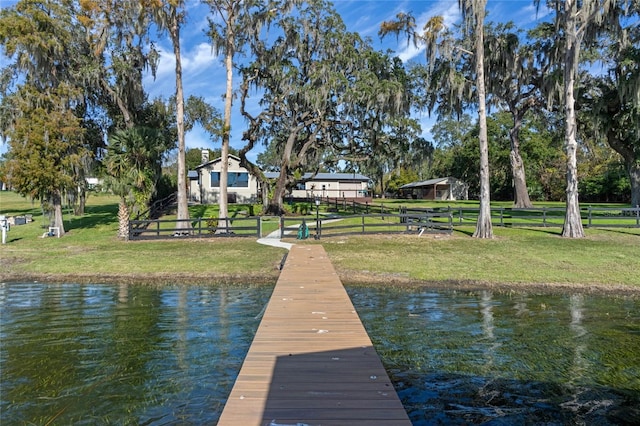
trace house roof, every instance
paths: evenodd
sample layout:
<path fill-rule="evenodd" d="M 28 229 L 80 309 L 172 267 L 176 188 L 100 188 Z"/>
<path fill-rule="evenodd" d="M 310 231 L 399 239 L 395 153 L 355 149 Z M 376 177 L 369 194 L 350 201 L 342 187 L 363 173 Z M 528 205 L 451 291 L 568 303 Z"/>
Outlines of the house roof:
<path fill-rule="evenodd" d="M 458 180 L 451 177 L 445 177 L 443 178 L 436 178 L 424 181 L 414 182 L 400 186 L 399 189 L 408 189 L 422 187 L 448 183 L 449 180 Z"/>
<path fill-rule="evenodd" d="M 368 182 L 370 179 L 366 176 L 356 173 L 318 173 L 314 175 L 313 173 L 305 173 L 302 178 L 303 181 L 361 181 Z M 279 178 L 280 172 L 265 172 L 264 174 L 266 178 L 271 179 Z"/>
<path fill-rule="evenodd" d="M 195 170 L 197 170 L 205 167 L 217 162 L 219 162 L 221 161 L 221 157 L 217 157 L 219 158 L 216 158 L 207 162 L 201 164 L 195 167 Z M 240 158 L 234 155 L 230 154 L 229 153 L 229 158 L 237 161 L 240 162 Z"/>

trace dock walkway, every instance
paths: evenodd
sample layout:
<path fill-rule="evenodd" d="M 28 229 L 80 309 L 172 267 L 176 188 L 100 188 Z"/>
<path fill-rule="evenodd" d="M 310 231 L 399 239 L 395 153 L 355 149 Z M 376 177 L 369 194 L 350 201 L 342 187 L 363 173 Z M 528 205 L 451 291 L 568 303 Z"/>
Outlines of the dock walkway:
<path fill-rule="evenodd" d="M 412 425 L 366 332 L 341 282 L 321 245 L 295 245 L 291 249 L 256 334 L 219 421 L 218 426 L 331 426 L 358 425 L 377 426 Z"/>

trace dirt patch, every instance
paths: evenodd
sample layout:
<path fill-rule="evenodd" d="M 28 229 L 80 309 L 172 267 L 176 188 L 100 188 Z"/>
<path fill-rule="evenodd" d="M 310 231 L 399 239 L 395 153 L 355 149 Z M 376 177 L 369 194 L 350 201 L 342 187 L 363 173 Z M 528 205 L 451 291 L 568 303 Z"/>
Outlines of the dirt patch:
<path fill-rule="evenodd" d="M 221 284 L 256 284 L 273 285 L 278 279 L 278 270 L 272 273 L 264 274 L 192 274 L 188 273 L 172 274 L 80 274 L 76 273 L 72 274 L 0 274 L 0 282 L 34 282 L 90 284 L 124 284 L 157 285 L 191 284 L 191 285 L 216 283 Z"/>
<path fill-rule="evenodd" d="M 547 283 L 496 283 L 468 280 L 454 280 L 436 281 L 418 280 L 407 277 L 402 274 L 379 274 L 368 272 L 364 273 L 360 271 L 344 271 L 337 271 L 344 285 L 364 286 L 378 286 L 413 289 L 453 290 L 470 291 L 489 290 L 501 293 L 530 293 L 563 294 L 581 293 L 586 294 L 619 296 L 640 298 L 640 287 L 636 287 L 624 285 L 604 284 Z"/>
<path fill-rule="evenodd" d="M 420 289 L 474 291 L 487 290 L 502 293 L 527 293 L 568 294 L 577 293 L 631 297 L 640 298 L 640 287 L 600 284 L 602 285 L 565 283 L 492 283 L 468 280 L 424 281 L 412 279 L 402 274 L 386 274 L 358 271 L 341 270 L 337 272 L 343 284 L 351 286 L 405 288 L 412 290 Z M 193 274 L 189 273 L 171 274 L 18 274 L 0 274 L 0 282 L 33 282 L 95 284 L 120 284 L 159 285 L 189 284 L 193 285 L 214 283 L 227 284 L 274 285 L 278 278 L 279 271 L 275 270 L 266 274 Z"/>

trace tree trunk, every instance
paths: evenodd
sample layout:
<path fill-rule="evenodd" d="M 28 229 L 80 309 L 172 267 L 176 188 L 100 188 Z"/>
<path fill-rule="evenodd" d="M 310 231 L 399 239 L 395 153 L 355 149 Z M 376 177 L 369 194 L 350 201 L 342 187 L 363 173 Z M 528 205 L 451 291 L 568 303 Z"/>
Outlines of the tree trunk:
<path fill-rule="evenodd" d="M 486 102 L 484 72 L 484 42 L 483 29 L 486 1 L 483 0 L 478 2 L 475 12 L 475 27 L 474 31 L 475 39 L 476 70 L 477 78 L 476 84 L 478 96 L 479 136 L 480 166 L 480 206 L 478 218 L 475 231 L 472 237 L 479 238 L 493 238 L 491 218 L 489 168 L 487 127 L 486 116 Z"/>
<path fill-rule="evenodd" d="M 282 167 L 280 173 L 280 174 L 273 192 L 272 198 L 268 204 L 266 211 L 267 215 L 268 214 L 279 216 L 284 214 L 283 197 L 285 193 L 286 187 L 287 174 L 286 167 Z"/>
<path fill-rule="evenodd" d="M 514 189 L 514 208 L 529 208 L 533 207 L 528 192 L 525 171 L 523 161 L 519 149 L 519 131 L 521 124 L 521 119 L 518 117 L 514 117 L 514 127 L 509 131 L 511 148 L 510 153 L 510 162 L 512 170 Z"/>
<path fill-rule="evenodd" d="M 276 215 L 280 215 L 284 213 L 283 202 L 283 197 L 286 190 L 287 176 L 291 159 L 291 155 L 293 151 L 294 144 L 297 138 L 298 131 L 296 130 L 292 131 L 288 137 L 283 153 L 280 169 L 280 174 L 278 180 L 274 189 L 272 199 L 267 208 L 267 213 Z"/>
<path fill-rule="evenodd" d="M 119 109 L 122 114 L 125 125 L 128 129 L 133 128 L 135 123 L 132 121 L 131 113 L 128 109 L 123 99 L 119 96 L 117 92 L 112 89 L 108 81 L 100 78 L 100 83 L 102 87 L 112 98 L 116 103 Z"/>
<path fill-rule="evenodd" d="M 611 148 L 617 152 L 623 158 L 630 181 L 631 189 L 631 206 L 636 207 L 640 205 L 640 154 L 636 159 L 636 152 L 633 147 L 626 144 L 618 138 L 614 129 L 610 129 L 607 133 L 607 140 Z"/>
<path fill-rule="evenodd" d="M 575 0 L 566 0 L 566 45 L 564 69 L 565 115 L 566 115 L 565 146 L 567 159 L 566 190 L 566 211 L 565 220 L 562 232 L 562 237 L 575 238 L 581 238 L 585 236 L 580 213 L 578 194 L 577 153 L 576 126 L 574 87 L 576 71 L 579 55 L 579 42 L 576 26 L 577 5 Z"/>
<path fill-rule="evenodd" d="M 181 56 L 179 33 L 179 26 L 175 12 L 172 16 L 171 28 L 169 29 L 173 45 L 175 57 L 176 91 L 176 117 L 178 144 L 177 173 L 177 216 L 176 229 L 191 229 L 191 224 L 189 220 L 189 214 L 187 196 L 187 177 L 185 149 L 186 151 L 184 121 L 184 97 L 182 79 Z"/>
<path fill-rule="evenodd" d="M 61 191 L 57 190 L 52 193 L 51 200 L 53 211 L 53 222 L 51 226 L 59 228 L 59 236 L 62 237 L 65 233 L 64 225 L 63 221 L 62 202 L 62 197 L 60 192 Z"/>
<path fill-rule="evenodd" d="M 628 171 L 630 180 L 631 188 L 631 207 L 640 207 L 640 163 L 636 162 L 632 162 L 632 163 L 628 165 Z"/>
<path fill-rule="evenodd" d="M 227 48 L 225 61 L 226 71 L 226 88 L 224 112 L 224 119 L 221 154 L 220 187 L 218 205 L 219 203 L 219 223 L 218 228 L 223 230 L 227 223 L 226 219 L 228 216 L 228 192 L 227 188 L 228 182 L 228 164 L 231 124 L 233 77 L 233 58 L 232 41 L 233 39 L 230 34 L 227 43 Z"/>
<path fill-rule="evenodd" d="M 81 185 L 78 189 L 78 204 L 74 206 L 74 215 L 76 216 L 80 216 L 84 215 L 86 206 L 86 189 L 82 186 Z"/>
<path fill-rule="evenodd" d="M 123 239 L 128 242 L 129 238 L 129 216 L 130 216 L 128 207 L 124 198 L 121 198 L 118 208 L 118 220 L 119 224 L 118 231 L 118 237 Z"/>

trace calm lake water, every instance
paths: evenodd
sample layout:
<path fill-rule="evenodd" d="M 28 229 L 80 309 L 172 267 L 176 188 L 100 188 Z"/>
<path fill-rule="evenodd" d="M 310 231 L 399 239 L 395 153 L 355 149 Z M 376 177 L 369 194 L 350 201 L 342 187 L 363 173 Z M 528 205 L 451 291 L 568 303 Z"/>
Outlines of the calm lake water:
<path fill-rule="evenodd" d="M 527 424 L 563 425 L 568 424 L 602 425 L 613 424 L 640 424 L 640 300 L 576 295 L 499 295 L 488 292 L 442 292 L 426 291 L 410 292 L 368 288 L 350 290 L 351 298 L 375 346 L 382 358 L 414 425 L 453 424 L 479 424 L 502 425 Z"/>
<path fill-rule="evenodd" d="M 78 425 L 91 424 L 192 425 L 216 423 L 268 301 L 273 287 L 247 286 L 168 286 L 0 284 L 0 423 L 8 425 Z M 640 403 L 640 300 L 574 295 L 503 295 L 481 292 L 398 291 L 368 288 L 349 288 L 350 295 L 415 425 L 446 424 L 640 424 Z"/>

